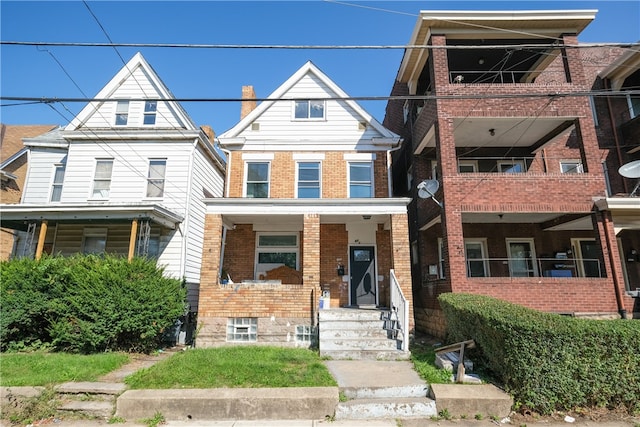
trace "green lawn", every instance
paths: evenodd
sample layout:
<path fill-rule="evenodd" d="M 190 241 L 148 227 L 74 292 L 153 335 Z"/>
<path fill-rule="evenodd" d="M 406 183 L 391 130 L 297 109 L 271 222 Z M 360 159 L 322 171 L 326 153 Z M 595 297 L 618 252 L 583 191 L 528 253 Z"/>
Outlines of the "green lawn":
<path fill-rule="evenodd" d="M 415 344 L 411 349 L 411 358 L 415 369 L 421 377 L 426 382 L 430 384 L 443 384 L 450 383 L 452 373 L 446 370 L 436 367 L 435 362 L 435 352 L 432 346 Z"/>
<path fill-rule="evenodd" d="M 54 383 L 61 383 L 71 381 L 93 381 L 105 374 L 116 369 L 129 361 L 129 356 L 124 353 L 105 353 L 90 355 L 82 355 L 62 353 L 53 353 L 36 352 L 32 353 L 4 353 L 0 355 L 0 386 L 42 386 Z"/>
<path fill-rule="evenodd" d="M 300 349 L 260 346 L 234 346 L 203 349 L 193 349 L 173 355 L 149 368 L 139 371 L 124 380 L 131 389 L 208 388 L 229 387 L 236 388 L 336 386 L 336 383 L 317 353 L 307 349 Z"/>

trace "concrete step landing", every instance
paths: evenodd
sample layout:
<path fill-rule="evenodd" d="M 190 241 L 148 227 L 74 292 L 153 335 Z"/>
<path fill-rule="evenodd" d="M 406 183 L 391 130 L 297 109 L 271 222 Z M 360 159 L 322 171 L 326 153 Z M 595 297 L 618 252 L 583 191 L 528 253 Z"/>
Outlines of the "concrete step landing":
<path fill-rule="evenodd" d="M 349 419 L 404 418 L 429 418 L 437 415 L 436 404 L 432 399 L 424 397 L 420 398 L 404 398 L 382 399 L 357 399 L 350 401 L 337 403 L 335 415 L 335 419 Z"/>
<path fill-rule="evenodd" d="M 122 383 L 90 382 L 67 382 L 57 386 L 55 390 L 61 402 L 58 408 L 59 410 L 80 413 L 88 416 L 108 418 L 113 414 L 115 410 L 117 397 L 126 389 L 126 385 Z"/>

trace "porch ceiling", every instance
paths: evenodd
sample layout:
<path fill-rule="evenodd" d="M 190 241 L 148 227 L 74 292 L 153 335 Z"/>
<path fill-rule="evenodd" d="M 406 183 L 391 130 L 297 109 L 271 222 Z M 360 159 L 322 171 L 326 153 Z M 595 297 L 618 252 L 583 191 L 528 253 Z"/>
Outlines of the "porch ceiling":
<path fill-rule="evenodd" d="M 593 228 L 590 214 L 581 217 L 568 219 L 564 221 L 560 220 L 563 217 L 567 218 L 566 213 L 560 212 L 554 213 L 462 213 L 462 219 L 463 223 L 502 224 L 514 224 L 533 223 L 537 224 L 548 223 L 555 221 L 559 222 L 558 224 L 545 228 L 546 231 L 575 230 L 592 230 Z"/>
<path fill-rule="evenodd" d="M 278 230 L 302 230 L 304 219 L 303 215 L 299 214 L 225 214 L 222 219 L 227 226 L 232 226 L 236 224 L 253 224 L 254 228 Z M 389 215 L 385 214 L 377 214 L 367 215 L 352 213 L 354 214 L 326 214 L 320 215 L 320 224 L 346 224 L 359 223 L 386 224 L 389 220 Z"/>

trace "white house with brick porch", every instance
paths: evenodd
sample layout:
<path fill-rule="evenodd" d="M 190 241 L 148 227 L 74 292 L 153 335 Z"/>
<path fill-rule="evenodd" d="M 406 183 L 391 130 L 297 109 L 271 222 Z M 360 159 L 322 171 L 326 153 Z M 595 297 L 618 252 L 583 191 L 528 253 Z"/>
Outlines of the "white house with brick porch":
<path fill-rule="evenodd" d="M 241 121 L 218 137 L 219 144 L 227 154 L 228 164 L 225 197 L 206 199 L 206 232 L 201 279 L 198 346 L 211 346 L 245 342 L 308 346 L 316 332 L 319 306 L 326 313 L 341 309 L 354 313 L 376 308 L 387 311 L 374 312 L 374 317 L 386 316 L 398 330 L 384 334 L 399 338 L 393 349 L 406 355 L 407 333 L 413 329 L 407 213 L 408 198 L 391 198 L 390 153 L 402 144 L 401 138 L 382 126 L 311 62 L 307 62 L 258 106 L 252 86 L 243 87 L 243 109 Z M 320 324 L 320 349 L 323 354 L 323 328 Z M 376 353 L 377 359 L 389 354 Z"/>

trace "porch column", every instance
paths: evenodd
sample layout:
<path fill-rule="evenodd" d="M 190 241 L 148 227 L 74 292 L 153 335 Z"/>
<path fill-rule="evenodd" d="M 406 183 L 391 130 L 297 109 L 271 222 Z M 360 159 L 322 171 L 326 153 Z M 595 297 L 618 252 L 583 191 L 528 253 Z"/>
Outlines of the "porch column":
<path fill-rule="evenodd" d="M 316 292 L 320 292 L 320 223 L 319 214 L 304 214 L 303 237 L 303 252 L 302 256 L 303 264 L 302 269 L 304 286 L 316 286 Z"/>
<path fill-rule="evenodd" d="M 129 246 L 128 257 L 128 261 L 131 262 L 134 256 L 135 252 L 135 248 L 136 238 L 138 226 L 138 219 L 134 219 L 132 220 Z"/>
<path fill-rule="evenodd" d="M 223 222 L 221 214 L 207 214 L 205 217 L 204 234 L 200 278 L 200 284 L 198 308 L 198 314 L 199 318 L 212 317 L 224 302 L 219 300 L 225 296 L 219 292 L 218 282 L 222 245 Z"/>
<path fill-rule="evenodd" d="M 618 311 L 622 318 L 626 318 L 626 309 L 624 301 L 624 280 L 622 262 L 620 259 L 616 236 L 610 211 L 596 211 L 595 215 L 595 224 L 601 246 L 603 266 L 607 277 L 611 278 L 613 285 Z"/>
<path fill-rule="evenodd" d="M 409 305 L 409 332 L 414 333 L 415 328 L 414 309 L 412 287 L 411 267 L 410 254 L 408 220 L 407 214 L 392 214 L 391 217 L 392 263 L 395 275 L 398 280 L 401 289 Z"/>
<path fill-rule="evenodd" d="M 39 234 L 38 241 L 35 254 L 35 259 L 38 260 L 41 258 L 44 246 L 45 239 L 47 231 L 48 225 L 48 220 L 42 220 Z"/>

